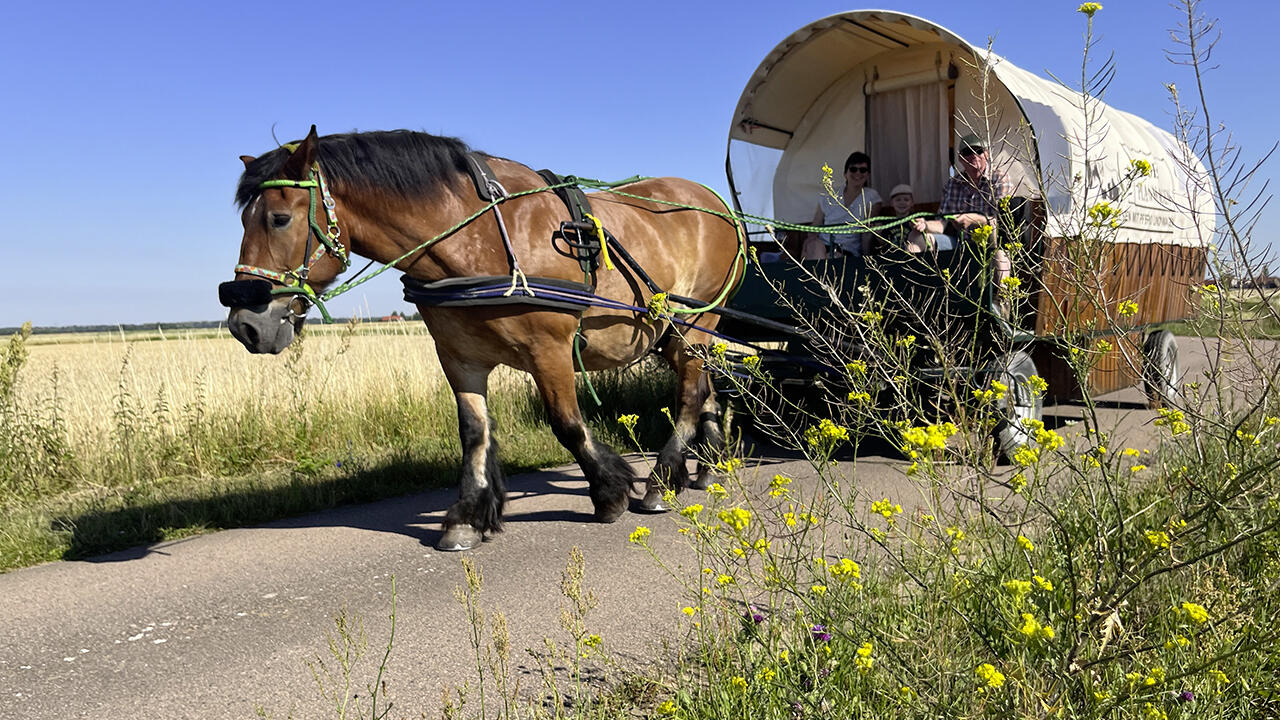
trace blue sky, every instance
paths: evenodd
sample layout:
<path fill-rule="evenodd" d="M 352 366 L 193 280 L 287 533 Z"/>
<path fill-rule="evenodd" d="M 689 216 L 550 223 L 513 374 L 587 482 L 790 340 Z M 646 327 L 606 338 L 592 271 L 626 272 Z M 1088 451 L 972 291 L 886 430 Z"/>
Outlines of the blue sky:
<path fill-rule="evenodd" d="M 242 232 L 232 198 L 244 154 L 260 154 L 281 141 L 300 137 L 313 122 L 322 133 L 402 128 L 459 136 L 476 148 L 561 172 L 612 180 L 633 174 L 685 176 L 725 191 L 724 158 L 729 119 L 742 88 L 762 58 L 790 32 L 822 16 L 867 5 L 810 1 L 583 3 L 331 2 L 88 2 L 69 0 L 55 3 L 7 3 L 0 15 L 0 152 L 0 233 L 5 271 L 0 282 L 0 326 L 132 323 L 219 319 L 216 285 L 230 278 Z M 1226 124 L 1246 151 L 1260 156 L 1276 141 L 1280 102 L 1274 77 L 1273 33 L 1280 24 L 1280 3 L 1206 1 L 1201 12 L 1219 18 L 1222 35 L 1208 89 L 1216 121 Z M 935 21 L 980 46 L 993 35 L 997 52 L 1030 71 L 1077 77 L 1084 24 L 1075 1 L 983 0 L 979 2 L 903 1 L 888 7 Z M 1165 82 L 1189 89 L 1192 79 L 1163 56 L 1179 14 L 1162 0 L 1105 0 L 1095 22 L 1103 51 L 1114 51 L 1118 70 L 1107 101 L 1169 128 Z M 333 302 L 335 313 L 408 311 L 395 273 L 388 273 Z M 1278 212 L 1268 210 L 1254 243 L 1276 243 Z M 1278 177 L 1274 161 L 1264 168 L 1260 181 Z"/>

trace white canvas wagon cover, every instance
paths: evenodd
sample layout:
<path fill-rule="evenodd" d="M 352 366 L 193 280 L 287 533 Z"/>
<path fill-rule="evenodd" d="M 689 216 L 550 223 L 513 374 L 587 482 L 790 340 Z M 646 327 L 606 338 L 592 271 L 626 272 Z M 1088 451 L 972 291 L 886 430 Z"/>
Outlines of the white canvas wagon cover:
<path fill-rule="evenodd" d="M 1215 214 L 1199 159 L 1174 136 L 1143 119 L 1092 99 L 1083 104 L 1080 93 L 1031 73 L 929 21 L 896 11 L 866 10 L 840 13 L 814 22 L 792 33 L 764 58 L 748 82 L 735 109 L 729 137 L 728 173 L 735 199 L 743 211 L 794 222 L 810 222 L 821 193 L 822 165 L 834 167 L 837 190 L 845 157 L 853 150 L 867 150 L 872 157 L 871 185 L 884 195 L 899 182 L 913 185 L 917 203 L 937 202 L 949 171 L 948 152 L 963 134 L 974 132 L 988 141 L 993 165 L 1008 175 L 1017 195 L 1045 200 L 1049 236 L 1068 237 L 1084 210 L 1101 200 L 1116 200 L 1133 160 L 1147 160 L 1153 169 L 1118 203 L 1123 212 L 1117 241 L 1203 247 L 1210 242 Z M 1096 119 L 1088 126 L 1086 112 Z"/>

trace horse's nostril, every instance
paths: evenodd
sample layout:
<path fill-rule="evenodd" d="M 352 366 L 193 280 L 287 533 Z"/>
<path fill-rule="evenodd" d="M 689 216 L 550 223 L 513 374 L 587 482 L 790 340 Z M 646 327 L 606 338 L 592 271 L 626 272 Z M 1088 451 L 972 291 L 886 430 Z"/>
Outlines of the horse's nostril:
<path fill-rule="evenodd" d="M 258 344 L 259 340 L 259 332 L 252 324 L 244 324 L 242 327 L 242 331 L 246 345 L 254 346 Z"/>

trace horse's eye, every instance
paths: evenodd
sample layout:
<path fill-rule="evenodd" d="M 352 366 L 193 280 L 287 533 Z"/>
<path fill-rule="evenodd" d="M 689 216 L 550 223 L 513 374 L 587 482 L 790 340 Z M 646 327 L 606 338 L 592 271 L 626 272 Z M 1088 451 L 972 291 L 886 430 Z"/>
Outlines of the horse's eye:
<path fill-rule="evenodd" d="M 291 221 L 291 215 L 282 213 L 273 213 L 271 216 L 271 224 L 273 228 L 280 229 L 287 227 Z"/>

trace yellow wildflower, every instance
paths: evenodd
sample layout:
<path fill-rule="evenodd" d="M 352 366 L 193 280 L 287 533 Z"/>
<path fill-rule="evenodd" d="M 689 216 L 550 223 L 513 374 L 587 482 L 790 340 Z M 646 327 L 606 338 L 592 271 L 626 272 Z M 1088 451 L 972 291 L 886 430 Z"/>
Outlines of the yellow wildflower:
<path fill-rule="evenodd" d="M 1031 591 L 1032 585 L 1030 581 L 1013 579 L 1003 583 L 1003 587 L 1012 593 L 1019 601 Z"/>
<path fill-rule="evenodd" d="M 735 531 L 740 532 L 749 524 L 751 517 L 751 513 L 747 510 L 738 507 L 734 507 L 720 512 L 718 516 L 723 523 Z"/>
<path fill-rule="evenodd" d="M 666 716 L 674 715 L 677 711 L 677 707 L 672 700 L 668 699 L 656 707 L 657 711 L 659 715 Z"/>
<path fill-rule="evenodd" d="M 988 390 L 973 390 L 973 397 L 983 403 L 989 403 L 993 401 L 1003 399 L 1007 392 L 1008 386 L 996 380 L 992 380 Z"/>
<path fill-rule="evenodd" d="M 659 292 L 653 295 L 649 300 L 646 306 L 647 312 L 650 319 L 656 320 L 669 313 L 668 300 L 667 294 Z"/>
<path fill-rule="evenodd" d="M 871 657 L 874 650 L 872 643 L 868 641 L 856 650 L 855 665 L 859 672 L 864 674 L 870 671 L 874 663 L 874 658 Z"/>
<path fill-rule="evenodd" d="M 1181 410 L 1162 408 L 1159 411 L 1160 418 L 1155 419 L 1153 425 L 1162 427 L 1167 426 L 1171 434 L 1175 436 L 1190 432 L 1190 428 L 1189 424 L 1185 422 L 1185 417 Z"/>
<path fill-rule="evenodd" d="M 829 564 L 829 570 L 832 575 L 843 580 L 848 581 L 860 578 L 860 565 L 854 561 L 847 558 L 841 558 L 838 562 Z"/>
<path fill-rule="evenodd" d="M 1086 2 L 1079 6 L 1077 11 L 1086 15 L 1092 18 L 1093 14 L 1102 9 L 1103 6 L 1097 2 Z"/>
<path fill-rule="evenodd" d="M 618 417 L 618 421 L 629 433 L 633 432 L 639 416 L 635 414 L 626 414 Z"/>
<path fill-rule="evenodd" d="M 681 515 L 687 518 L 693 519 L 704 510 L 703 505 L 694 503 L 696 504 L 691 504 L 684 507 L 679 511 Z"/>
<path fill-rule="evenodd" d="M 1088 216 L 1091 223 L 1098 226 L 1107 225 L 1113 228 L 1117 228 L 1119 223 L 1118 219 L 1121 211 L 1118 207 L 1114 207 L 1107 201 L 1100 201 L 1088 210 Z"/>
<path fill-rule="evenodd" d="M 1145 530 L 1144 535 L 1149 544 L 1156 549 L 1166 549 L 1170 547 L 1170 540 L 1169 536 L 1166 532 L 1153 530 Z"/>
<path fill-rule="evenodd" d="M 1031 613 L 1022 613 L 1023 625 L 1018 630 L 1024 635 L 1031 639 L 1038 638 L 1048 640 L 1052 640 L 1056 634 L 1051 626 L 1040 623 Z"/>
<path fill-rule="evenodd" d="M 730 679 L 729 683 L 731 687 L 739 692 L 745 692 L 748 685 L 746 679 L 740 676 L 735 676 Z"/>
<path fill-rule="evenodd" d="M 975 668 L 975 673 L 979 679 L 983 681 L 985 685 L 982 689 L 1002 687 L 1005 681 L 1005 676 L 1001 673 L 990 663 L 984 663 Z"/>
<path fill-rule="evenodd" d="M 651 530 L 648 528 L 643 526 L 639 526 L 629 535 L 629 542 L 637 544 L 645 544 L 648 538 L 651 534 Z"/>
<path fill-rule="evenodd" d="M 806 430 L 805 437 L 810 446 L 818 447 L 824 445 L 830 445 L 842 441 L 848 441 L 849 433 L 847 428 L 837 425 L 829 419 L 822 419 L 818 426 L 812 427 Z"/>
<path fill-rule="evenodd" d="M 1202 624 L 1208 621 L 1209 617 L 1208 613 L 1205 607 L 1196 603 L 1184 602 L 1180 606 L 1182 611 L 1186 613 L 1191 620 L 1198 624 Z"/>
<path fill-rule="evenodd" d="M 1024 536 L 1018 535 L 1017 540 L 1020 547 L 1027 552 L 1034 552 L 1034 547 L 1033 542 Z"/>
<path fill-rule="evenodd" d="M 1028 467 L 1038 462 L 1040 458 L 1039 449 L 1028 446 L 1022 446 L 1016 451 L 1013 459 L 1016 464 L 1023 467 Z"/>
<path fill-rule="evenodd" d="M 719 483 L 712 483 L 707 490 L 707 494 L 715 498 L 723 498 L 727 496 L 727 492 L 723 486 Z"/>
<path fill-rule="evenodd" d="M 1134 315 L 1139 311 L 1139 307 L 1136 302 L 1129 300 L 1124 300 L 1119 303 L 1117 307 L 1117 314 L 1121 317 L 1128 317 Z"/>
<path fill-rule="evenodd" d="M 1033 375 L 1028 378 L 1028 385 L 1035 395 L 1042 395 L 1048 390 L 1048 384 L 1044 379 L 1037 375 Z"/>
<path fill-rule="evenodd" d="M 901 514 L 903 511 L 900 505 L 892 503 L 887 497 L 883 499 L 873 502 L 871 508 L 872 512 L 877 513 L 888 519 L 892 519 L 895 514 Z"/>

